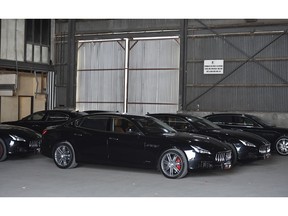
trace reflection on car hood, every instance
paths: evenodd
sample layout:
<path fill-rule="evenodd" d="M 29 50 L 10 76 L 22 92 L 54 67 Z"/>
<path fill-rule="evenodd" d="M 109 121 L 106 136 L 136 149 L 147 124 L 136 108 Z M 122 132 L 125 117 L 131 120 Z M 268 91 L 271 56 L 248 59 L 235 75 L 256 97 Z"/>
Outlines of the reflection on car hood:
<path fill-rule="evenodd" d="M 166 138 L 177 142 L 183 142 L 187 143 L 191 145 L 196 145 L 200 147 L 208 150 L 217 152 L 220 151 L 224 151 L 229 149 L 225 144 L 218 140 L 214 138 L 208 136 L 191 133 L 179 132 L 175 133 L 171 133 L 163 134 Z"/>
<path fill-rule="evenodd" d="M 214 129 L 212 130 L 206 130 L 206 133 L 209 134 L 214 137 L 217 136 L 217 138 L 218 138 L 224 141 L 225 140 L 231 138 L 235 138 L 248 141 L 257 144 L 257 143 L 261 144 L 269 142 L 267 140 L 255 134 L 254 134 L 247 132 L 234 130 L 224 129 Z"/>
<path fill-rule="evenodd" d="M 19 136 L 29 137 L 30 138 L 34 138 L 36 139 L 41 138 L 41 135 L 38 133 L 28 128 L 17 126 L 12 125 L 0 124 L 0 131 L 7 131 L 7 132 L 15 134 Z"/>

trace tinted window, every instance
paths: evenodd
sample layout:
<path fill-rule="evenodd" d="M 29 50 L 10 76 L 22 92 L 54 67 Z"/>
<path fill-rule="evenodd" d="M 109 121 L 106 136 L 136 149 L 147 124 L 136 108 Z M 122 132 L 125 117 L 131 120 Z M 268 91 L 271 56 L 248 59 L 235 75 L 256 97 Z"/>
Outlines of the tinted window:
<path fill-rule="evenodd" d="M 75 122 L 75 127 L 76 125 L 80 123 L 80 127 L 85 128 L 96 130 L 105 131 L 107 131 L 108 127 L 108 121 L 109 121 L 108 117 L 95 117 L 91 116 L 93 117 L 87 117 L 83 119 L 81 123 L 79 122 L 77 120 L 77 124 Z"/>
<path fill-rule="evenodd" d="M 207 119 L 217 124 L 232 124 L 233 120 L 232 122 L 232 116 L 210 116 L 212 117 L 208 117 Z"/>
<path fill-rule="evenodd" d="M 185 120 L 179 117 L 165 117 L 161 116 L 156 118 L 161 119 L 159 120 L 163 121 L 170 126 L 176 130 L 180 131 L 184 131 L 190 127 L 190 124 Z"/>
<path fill-rule="evenodd" d="M 175 133 L 176 131 L 165 123 L 164 123 L 161 121 L 151 117 L 152 118 L 146 117 L 135 117 L 134 119 L 141 128 L 145 131 L 149 133 Z"/>
<path fill-rule="evenodd" d="M 245 117 L 239 116 L 234 116 L 234 119 L 235 125 L 242 126 L 251 126 L 256 127 L 259 125 L 256 123 L 252 120 Z"/>
<path fill-rule="evenodd" d="M 36 113 L 35 113 L 23 119 L 23 120 L 34 121 L 39 121 L 43 119 L 45 115 L 45 112 L 38 112 Z"/>
<path fill-rule="evenodd" d="M 49 113 L 46 119 L 46 121 L 65 121 L 69 120 L 69 115 L 68 115 L 64 113 Z"/>
<path fill-rule="evenodd" d="M 117 117 L 115 117 L 114 119 L 113 117 L 113 122 L 112 127 L 114 132 L 121 133 L 125 133 L 138 132 L 138 130 L 134 124 L 126 119 Z"/>
<path fill-rule="evenodd" d="M 187 118 L 191 123 L 192 121 L 193 126 L 196 128 L 200 130 L 205 129 L 217 129 L 221 128 L 212 122 L 206 119 L 198 117 L 194 117 L 190 116 L 192 117 Z"/>

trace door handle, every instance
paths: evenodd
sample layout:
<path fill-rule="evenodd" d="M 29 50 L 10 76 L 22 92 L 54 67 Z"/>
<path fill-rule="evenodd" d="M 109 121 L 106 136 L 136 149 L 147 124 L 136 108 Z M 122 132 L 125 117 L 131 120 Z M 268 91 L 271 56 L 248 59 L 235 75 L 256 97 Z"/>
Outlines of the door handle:
<path fill-rule="evenodd" d="M 118 138 L 111 137 L 108 138 L 109 140 L 118 141 Z"/>

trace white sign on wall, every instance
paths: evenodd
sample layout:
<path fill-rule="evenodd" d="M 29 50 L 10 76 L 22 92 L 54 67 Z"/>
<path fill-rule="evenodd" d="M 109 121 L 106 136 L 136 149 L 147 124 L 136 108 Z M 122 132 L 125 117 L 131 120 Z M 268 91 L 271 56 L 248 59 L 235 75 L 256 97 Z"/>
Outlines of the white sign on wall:
<path fill-rule="evenodd" d="M 224 72 L 224 60 L 204 60 L 204 74 L 223 74 Z"/>

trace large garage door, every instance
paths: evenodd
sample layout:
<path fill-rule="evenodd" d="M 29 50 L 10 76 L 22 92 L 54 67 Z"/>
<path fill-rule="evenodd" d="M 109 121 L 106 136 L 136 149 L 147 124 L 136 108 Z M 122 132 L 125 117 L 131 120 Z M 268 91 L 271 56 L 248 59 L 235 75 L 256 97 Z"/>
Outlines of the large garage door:
<path fill-rule="evenodd" d="M 76 108 L 78 110 L 111 110 L 123 112 L 124 102 L 124 96 L 125 54 L 125 41 L 119 40 L 109 41 L 85 42 L 79 43 L 78 55 L 77 78 Z"/>
<path fill-rule="evenodd" d="M 178 39 L 169 38 L 167 39 L 148 39 L 131 41 L 130 48 L 129 68 L 128 99 L 128 109 L 130 113 L 143 114 L 147 112 L 174 112 L 178 111 L 179 97 L 179 65 L 180 47 Z"/>
<path fill-rule="evenodd" d="M 179 96 L 179 61 L 180 51 L 179 38 L 140 38 L 106 41 L 83 42 L 79 43 L 78 59 L 76 108 L 80 110 L 108 110 L 138 114 L 144 114 L 147 112 L 175 112 L 178 110 Z"/>

